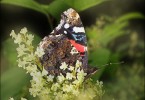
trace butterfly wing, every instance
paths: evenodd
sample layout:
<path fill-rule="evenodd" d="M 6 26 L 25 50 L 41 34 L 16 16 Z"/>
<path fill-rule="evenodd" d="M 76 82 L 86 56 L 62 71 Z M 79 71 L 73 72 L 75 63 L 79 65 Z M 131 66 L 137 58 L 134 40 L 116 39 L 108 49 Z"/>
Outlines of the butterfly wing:
<path fill-rule="evenodd" d="M 58 74 L 60 70 L 59 69 L 58 67 L 60 66 L 62 62 L 66 62 L 68 65 L 75 66 L 76 61 L 78 60 L 82 62 L 82 66 L 83 70 L 89 74 L 96 72 L 96 70 L 97 69 L 88 67 L 88 63 L 87 48 L 87 41 L 85 31 L 81 20 L 79 15 L 76 11 L 71 8 L 66 11 L 62 13 L 61 18 L 60 24 L 53 30 L 49 36 L 44 38 L 42 42 L 41 44 L 40 42 L 41 47 L 44 48 L 45 53 L 41 60 L 43 65 L 50 73 L 54 74 Z M 64 74 L 66 73 L 65 71 Z"/>

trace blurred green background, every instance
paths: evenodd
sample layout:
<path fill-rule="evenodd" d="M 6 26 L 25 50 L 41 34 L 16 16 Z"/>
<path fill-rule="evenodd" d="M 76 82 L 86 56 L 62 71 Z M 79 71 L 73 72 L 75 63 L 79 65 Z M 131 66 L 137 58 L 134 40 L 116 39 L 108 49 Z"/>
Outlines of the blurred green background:
<path fill-rule="evenodd" d="M 10 97 L 13 97 L 17 99 L 21 97 L 25 97 L 30 100 L 35 99 L 30 96 L 28 91 L 28 87 L 30 87 L 30 81 L 31 77 L 25 73 L 23 69 L 17 67 L 17 59 L 16 46 L 13 42 L 9 35 L 12 30 L 16 30 L 17 34 L 21 28 L 26 27 L 35 35 L 34 45 L 37 46 L 37 45 L 43 37 L 47 35 L 56 27 L 60 20 L 60 16 L 62 12 L 71 7 L 75 9 L 79 13 L 85 28 L 88 40 L 89 58 L 89 64 L 95 67 L 96 66 L 101 69 L 92 77 L 94 81 L 98 79 L 104 82 L 104 87 L 105 93 L 102 100 L 145 100 L 144 91 L 144 23 L 145 19 L 143 11 L 145 1 L 143 0 L 86 0 L 1 0 L 1 38 L 1 87 L 1 100 L 6 100 Z M 115 64 L 109 64 L 113 62 Z"/>

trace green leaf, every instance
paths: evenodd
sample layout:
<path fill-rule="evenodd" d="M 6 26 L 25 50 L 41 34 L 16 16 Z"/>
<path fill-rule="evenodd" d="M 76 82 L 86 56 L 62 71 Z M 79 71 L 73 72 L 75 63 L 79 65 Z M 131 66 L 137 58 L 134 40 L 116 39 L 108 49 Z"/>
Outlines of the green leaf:
<path fill-rule="evenodd" d="M 107 0 L 56 0 L 54 1 L 48 5 L 42 5 L 42 7 L 46 10 L 44 11 L 48 11 L 46 12 L 52 15 L 52 16 L 58 19 L 59 18 L 60 18 L 61 13 L 67 9 L 71 7 L 77 10 L 78 11 L 82 11 L 88 8 L 104 2 L 105 1 L 109 1 Z"/>
<path fill-rule="evenodd" d="M 141 18 L 144 19 L 145 17 L 145 16 L 140 13 L 134 12 L 133 13 L 129 13 L 122 16 L 118 18 L 118 19 L 114 22 L 119 23 L 123 21 L 128 21 L 128 20 L 137 18 L 137 19 Z"/>
<path fill-rule="evenodd" d="M 58 19 L 63 11 L 71 7 L 76 9 L 76 10 L 80 11 L 84 10 L 88 8 L 104 2 L 109 0 L 56 0 L 51 3 L 48 5 L 46 5 L 38 3 L 34 0 L 2 0 L 1 3 L 4 4 L 9 4 L 23 7 L 31 9 L 39 12 L 44 14 L 48 17 L 49 17 L 48 14 L 50 14 L 54 17 Z"/>
<path fill-rule="evenodd" d="M 28 75 L 26 75 L 25 71 L 22 69 L 17 67 L 13 67 L 15 68 L 12 68 L 6 71 L 6 72 L 2 74 L 1 79 L 1 99 L 4 100 L 8 100 L 9 97 L 13 97 L 14 95 L 19 94 L 19 93 L 24 87 L 25 86 L 27 85 L 30 79 L 29 79 Z"/>
<path fill-rule="evenodd" d="M 109 63 L 113 63 L 109 65 L 105 68 L 104 74 L 105 73 L 107 76 L 108 74 L 111 79 L 111 77 L 114 78 L 114 74 L 116 73 L 118 68 L 121 67 L 121 66 L 123 62 L 122 60 L 120 63 L 119 58 L 120 60 L 120 54 L 118 53 L 112 53 L 109 58 Z"/>
<path fill-rule="evenodd" d="M 38 3 L 33 0 L 1 0 L 1 3 L 6 4 L 10 4 L 23 7 L 31 9 L 42 13 L 46 14 L 45 8 L 44 10 L 42 6 L 41 8 L 41 4 Z"/>
<path fill-rule="evenodd" d="M 58 19 L 59 17 L 60 19 L 61 13 L 65 10 L 69 8 L 69 6 L 62 0 L 57 0 L 53 1 L 53 2 L 48 5 L 50 6 L 44 5 L 42 6 L 47 12 L 48 13 L 52 15 L 54 17 Z"/>
<path fill-rule="evenodd" d="M 102 65 L 107 63 L 108 61 L 109 55 L 110 53 L 111 52 L 107 50 L 109 49 L 101 48 L 96 48 L 98 49 L 94 51 L 91 51 L 90 55 L 89 53 L 89 60 L 92 60 L 92 63 L 90 64 L 97 65 Z"/>
<path fill-rule="evenodd" d="M 1 58 L 2 68 L 3 66 L 6 70 L 7 67 L 13 67 L 17 66 L 17 61 L 16 63 L 17 57 L 17 52 L 16 51 L 17 45 L 13 43 L 15 42 L 10 38 L 8 39 L 2 43 L 2 50 L 1 55 L 2 53 Z"/>
<path fill-rule="evenodd" d="M 74 8 L 79 11 L 82 11 L 88 8 L 92 7 L 96 5 L 98 5 L 106 1 L 110 1 L 108 0 L 64 0 L 67 4 L 73 8 Z"/>
<path fill-rule="evenodd" d="M 95 33 L 97 33 L 96 27 L 91 27 L 93 28 L 90 27 L 88 28 L 86 28 L 86 33 L 88 34 L 86 34 L 88 38 L 92 40 L 92 39 L 96 39 L 98 36 L 96 35 L 99 35 Z"/>
<path fill-rule="evenodd" d="M 126 33 L 126 32 L 127 31 L 122 29 L 128 26 L 128 22 L 126 20 L 125 22 L 119 23 L 113 23 L 105 26 L 102 33 L 105 34 L 100 38 L 98 38 L 98 42 L 99 41 L 105 46 L 111 41 L 120 36 Z"/>
<path fill-rule="evenodd" d="M 49 4 L 50 5 L 45 5 L 38 3 L 34 0 L 2 0 L 1 3 L 4 4 L 9 4 L 18 6 L 28 8 L 39 12 L 45 14 L 48 18 L 48 14 L 50 14 L 54 17 L 56 18 L 60 18 L 60 14 L 65 10 L 68 8 L 69 8 L 67 4 L 62 0 L 56 0 Z"/>
<path fill-rule="evenodd" d="M 105 68 L 105 67 L 100 66 L 103 65 L 104 65 L 108 63 L 109 59 L 110 51 L 108 49 L 102 48 L 98 48 L 98 49 L 94 51 L 91 51 L 90 55 L 89 53 L 89 61 L 90 63 L 89 64 L 94 66 L 98 66 L 100 68 L 98 72 L 93 76 L 93 80 L 94 78 L 95 80 L 99 78 L 102 74 Z"/>

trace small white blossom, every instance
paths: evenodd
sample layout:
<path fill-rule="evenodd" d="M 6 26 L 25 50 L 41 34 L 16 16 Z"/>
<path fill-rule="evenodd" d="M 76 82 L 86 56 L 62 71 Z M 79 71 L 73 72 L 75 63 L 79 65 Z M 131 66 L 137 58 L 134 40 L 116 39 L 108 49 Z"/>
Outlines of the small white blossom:
<path fill-rule="evenodd" d="M 78 71 L 77 75 L 77 79 L 81 82 L 80 83 L 84 81 L 84 79 L 87 74 L 88 73 L 84 73 L 83 69 L 81 70 L 76 70 Z"/>
<path fill-rule="evenodd" d="M 47 75 L 47 81 L 49 82 L 53 82 L 54 76 L 53 75 L 49 75 L 48 77 Z"/>
<path fill-rule="evenodd" d="M 57 92 L 57 95 L 56 95 L 54 100 L 64 100 L 59 98 L 62 98 L 63 92 L 61 91 L 62 92 Z"/>
<path fill-rule="evenodd" d="M 14 41 L 14 43 L 19 44 L 22 42 L 22 36 L 19 34 L 18 34 Z"/>
<path fill-rule="evenodd" d="M 20 33 L 24 34 L 25 35 L 28 31 L 26 27 L 22 28 L 24 29 L 21 29 Z"/>
<path fill-rule="evenodd" d="M 26 68 L 26 73 L 31 73 L 29 74 L 36 72 L 38 70 L 36 65 L 33 65 L 29 64 Z"/>
<path fill-rule="evenodd" d="M 72 91 L 74 88 L 74 86 L 70 84 L 71 85 L 68 85 L 64 84 L 63 87 L 63 91 L 66 92 L 72 92 Z"/>
<path fill-rule="evenodd" d="M 19 59 L 17 60 L 18 64 L 19 67 L 23 67 L 25 70 L 26 64 L 28 64 L 28 62 L 24 60 Z"/>
<path fill-rule="evenodd" d="M 18 53 L 18 57 L 22 56 L 27 53 L 24 52 L 28 50 L 23 43 L 22 45 L 18 45 L 20 46 L 16 49 Z"/>
<path fill-rule="evenodd" d="M 43 88 L 42 89 L 42 90 L 40 94 L 40 95 L 44 96 L 42 95 L 49 95 L 50 91 L 50 88 L 46 87 L 45 87 Z M 44 100 L 44 99 L 43 98 L 43 100 Z"/>
<path fill-rule="evenodd" d="M 27 38 L 28 38 L 26 42 L 27 45 L 31 45 L 34 38 L 34 35 L 30 34 L 27 34 Z"/>
<path fill-rule="evenodd" d="M 73 66 L 69 66 L 68 70 L 69 69 L 71 71 L 75 70 L 74 69 L 74 67 Z"/>
<path fill-rule="evenodd" d="M 66 73 L 66 79 L 69 79 L 70 80 L 74 77 L 72 73 Z"/>
<path fill-rule="evenodd" d="M 48 73 L 46 69 L 45 71 L 44 67 L 42 71 L 42 76 L 46 76 Z"/>
<path fill-rule="evenodd" d="M 35 97 L 38 95 L 38 90 L 37 92 L 36 88 L 29 88 L 29 91 L 32 96 Z"/>
<path fill-rule="evenodd" d="M 23 57 L 23 60 L 27 61 L 31 62 L 29 61 L 34 61 L 35 59 L 35 55 L 32 53 Z"/>
<path fill-rule="evenodd" d="M 53 83 L 55 84 L 52 84 L 51 90 L 55 91 L 61 86 L 57 83 Z"/>
<path fill-rule="evenodd" d="M 34 77 L 33 78 L 33 79 L 37 84 L 41 84 L 42 78 L 41 72 L 34 72 L 29 74 Z"/>
<path fill-rule="evenodd" d="M 76 86 L 80 85 L 79 79 L 78 81 L 77 79 L 72 82 L 72 83 L 76 85 Z"/>
<path fill-rule="evenodd" d="M 12 35 L 12 38 L 16 38 L 17 36 L 14 31 L 13 29 L 10 34 L 11 37 Z"/>
<path fill-rule="evenodd" d="M 82 61 L 81 63 L 78 59 L 75 66 L 77 68 L 78 68 L 82 65 Z"/>
<path fill-rule="evenodd" d="M 37 47 L 35 54 L 39 57 L 42 57 L 44 54 L 44 50 L 41 48 Z"/>
<path fill-rule="evenodd" d="M 60 67 L 60 69 L 61 69 L 65 70 L 68 66 L 64 61 Z"/>
<path fill-rule="evenodd" d="M 58 77 L 57 75 L 58 81 L 58 82 L 62 83 L 65 79 L 65 78 L 61 73 Z"/>

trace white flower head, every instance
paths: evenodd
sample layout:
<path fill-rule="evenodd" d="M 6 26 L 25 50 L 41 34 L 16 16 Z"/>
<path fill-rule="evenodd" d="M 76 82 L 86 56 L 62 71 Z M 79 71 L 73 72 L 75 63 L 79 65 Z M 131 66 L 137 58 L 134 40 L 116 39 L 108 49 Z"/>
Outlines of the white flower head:
<path fill-rule="evenodd" d="M 46 71 L 44 67 L 42 71 L 42 76 L 44 76 L 48 75 L 47 69 Z"/>
<path fill-rule="evenodd" d="M 62 83 L 65 79 L 65 78 L 61 73 L 58 77 L 57 75 L 58 82 Z"/>
<path fill-rule="evenodd" d="M 18 64 L 18 67 L 21 67 L 25 69 L 26 65 L 27 63 L 28 65 L 28 62 L 24 60 L 19 59 L 17 60 Z"/>
<path fill-rule="evenodd" d="M 78 59 L 75 66 L 77 68 L 78 68 L 82 65 L 82 61 L 81 63 Z"/>
<path fill-rule="evenodd" d="M 61 69 L 65 70 L 68 66 L 64 61 L 60 67 L 60 69 Z"/>
<path fill-rule="evenodd" d="M 74 88 L 74 86 L 70 84 L 71 85 L 64 84 L 63 87 L 63 91 L 66 92 L 72 92 L 72 91 Z"/>
<path fill-rule="evenodd" d="M 73 74 L 71 73 L 66 73 L 66 79 L 71 80 L 74 78 Z"/>
<path fill-rule="evenodd" d="M 57 83 L 53 83 L 55 84 L 52 84 L 51 90 L 55 91 L 61 86 Z"/>
<path fill-rule="evenodd" d="M 23 41 L 22 38 L 22 37 L 19 33 L 15 38 L 14 43 L 19 44 Z"/>
<path fill-rule="evenodd" d="M 30 34 L 28 34 L 26 35 L 27 39 L 26 44 L 29 45 L 31 45 L 34 38 L 34 35 Z"/>
<path fill-rule="evenodd" d="M 26 68 L 26 73 L 31 73 L 29 74 L 36 72 L 38 70 L 36 65 L 33 65 L 29 64 Z"/>
<path fill-rule="evenodd" d="M 74 69 L 74 67 L 73 66 L 69 66 L 68 70 L 69 69 L 71 71 L 75 70 Z"/>
<path fill-rule="evenodd" d="M 12 38 L 16 38 L 18 36 L 16 35 L 14 30 L 12 30 L 10 34 L 11 37 L 12 35 Z"/>
<path fill-rule="evenodd" d="M 22 29 L 21 29 L 20 33 L 25 34 L 28 32 L 27 28 L 25 27 Z"/>
<path fill-rule="evenodd" d="M 47 75 L 47 81 L 49 82 L 53 82 L 54 76 L 53 75 L 49 75 L 48 77 Z"/>
<path fill-rule="evenodd" d="M 45 54 L 43 49 L 38 47 L 37 48 L 35 54 L 39 57 L 41 57 Z"/>
<path fill-rule="evenodd" d="M 25 60 L 25 61 L 29 61 L 29 62 L 32 61 L 33 62 L 35 60 L 35 55 L 32 53 L 28 55 L 26 55 L 23 57 L 23 60 Z M 26 54 L 26 53 L 25 53 Z"/>
<path fill-rule="evenodd" d="M 88 73 L 86 73 L 82 70 L 84 69 L 80 70 L 80 67 L 77 71 L 77 78 L 80 82 L 81 84 L 83 82 L 85 77 L 87 74 Z"/>
<path fill-rule="evenodd" d="M 16 49 L 18 53 L 18 57 L 20 57 L 24 55 L 25 54 L 26 54 L 25 50 L 26 52 L 28 50 L 24 44 L 21 45 L 21 43 L 17 49 Z"/>

